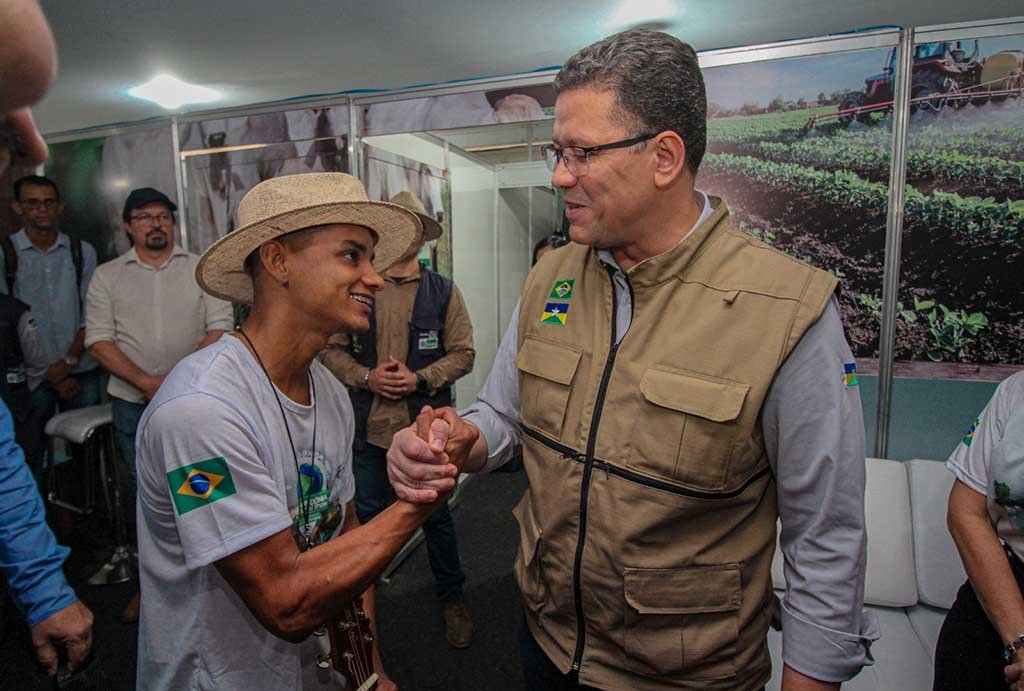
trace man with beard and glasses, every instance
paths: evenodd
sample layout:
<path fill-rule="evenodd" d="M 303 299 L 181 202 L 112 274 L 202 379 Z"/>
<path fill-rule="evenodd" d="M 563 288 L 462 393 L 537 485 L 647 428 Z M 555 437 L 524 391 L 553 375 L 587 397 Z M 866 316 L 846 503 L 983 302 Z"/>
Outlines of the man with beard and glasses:
<path fill-rule="evenodd" d="M 133 491 L 136 483 L 135 462 L 135 430 L 148 401 L 152 399 L 167 373 L 184 357 L 212 343 L 234 326 L 231 305 L 202 291 L 194 278 L 198 257 L 174 245 L 176 205 L 165 195 L 152 187 L 132 190 L 126 201 L 123 213 L 124 225 L 133 246 L 126 254 L 97 267 L 87 295 L 86 347 L 111 374 L 108 390 L 112 400 L 115 437 L 122 460 L 128 467 Z M 121 616 L 127 623 L 138 619 L 138 600 L 137 595 Z M 133 492 L 128 497 L 130 507 L 134 507 Z"/>

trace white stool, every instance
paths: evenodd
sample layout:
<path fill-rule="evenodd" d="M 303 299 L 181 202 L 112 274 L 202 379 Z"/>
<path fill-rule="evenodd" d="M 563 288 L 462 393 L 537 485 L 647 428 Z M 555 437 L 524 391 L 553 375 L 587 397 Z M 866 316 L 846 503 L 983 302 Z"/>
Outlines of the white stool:
<path fill-rule="evenodd" d="M 112 517 L 117 545 L 111 558 L 88 582 L 92 585 L 124 582 L 132 579 L 131 566 L 121 502 L 119 467 L 114 446 L 112 422 L 112 406 L 108 403 L 59 413 L 46 422 L 45 431 L 50 438 L 51 464 L 48 481 L 48 499 L 51 503 L 81 514 L 91 513 L 95 506 L 95 477 L 97 468 L 102 479 L 104 499 L 108 515 Z M 84 478 L 85 494 L 83 505 L 79 506 L 61 497 L 55 469 L 68 458 L 62 449 L 67 442 L 83 447 L 85 458 Z"/>

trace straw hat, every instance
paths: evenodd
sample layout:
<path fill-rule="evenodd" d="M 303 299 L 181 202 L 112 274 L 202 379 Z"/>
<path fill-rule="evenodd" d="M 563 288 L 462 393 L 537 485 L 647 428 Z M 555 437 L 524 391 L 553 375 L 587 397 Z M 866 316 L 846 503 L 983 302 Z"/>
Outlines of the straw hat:
<path fill-rule="evenodd" d="M 390 203 L 399 205 L 413 212 L 419 217 L 422 224 L 424 237 L 426 241 L 434 240 L 440 237 L 443 231 L 441 226 L 435 219 L 428 215 L 424 206 L 420 199 L 415 195 L 408 191 L 403 191 L 391 198 Z"/>
<path fill-rule="evenodd" d="M 312 173 L 273 178 L 256 185 L 241 200 L 237 213 L 238 228 L 213 244 L 201 257 L 196 270 L 197 283 L 209 294 L 235 303 L 251 303 L 253 299 L 253 286 L 251 278 L 243 269 L 246 256 L 268 241 L 290 232 L 314 226 L 330 224 L 351 224 L 365 227 L 376 233 L 374 267 L 379 271 L 384 271 L 405 254 L 421 233 L 421 223 L 415 214 L 396 204 L 369 201 L 363 185 L 354 177 L 341 173 Z"/>

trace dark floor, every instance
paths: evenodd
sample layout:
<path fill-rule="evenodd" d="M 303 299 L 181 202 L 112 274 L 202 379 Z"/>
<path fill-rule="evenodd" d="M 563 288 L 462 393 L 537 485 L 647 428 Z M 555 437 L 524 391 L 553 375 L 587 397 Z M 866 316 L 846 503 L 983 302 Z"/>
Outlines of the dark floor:
<path fill-rule="evenodd" d="M 466 579 L 465 598 L 474 615 L 476 633 L 473 645 L 462 651 L 451 649 L 445 641 L 441 609 L 435 598 L 425 547 L 421 544 L 391 577 L 388 583 L 378 586 L 378 614 L 382 656 L 389 674 L 403 690 L 432 689 L 486 691 L 522 689 L 522 681 L 515 640 L 521 618 L 520 600 L 511 573 L 519 533 L 510 511 L 525 490 L 526 476 L 521 472 L 474 477 L 465 487 L 454 514 Z M 66 543 L 73 548 L 65 569 L 71 583 L 96 616 L 94 631 L 96 661 L 108 681 L 109 690 L 134 689 L 137 627 L 120 623 L 119 614 L 134 592 L 135 583 L 96 587 L 84 583 L 109 555 L 109 530 L 100 518 L 80 522 Z M 26 627 L 8 607 L 0 619 L 0 688 L 22 691 L 48 690 L 54 688 L 45 675 L 37 671 Z"/>

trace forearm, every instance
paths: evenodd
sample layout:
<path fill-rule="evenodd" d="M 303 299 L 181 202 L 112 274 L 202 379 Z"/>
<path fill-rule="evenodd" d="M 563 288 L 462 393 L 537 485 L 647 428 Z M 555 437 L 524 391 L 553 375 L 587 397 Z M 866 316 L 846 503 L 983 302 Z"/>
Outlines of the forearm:
<path fill-rule="evenodd" d="M 355 360 L 345 347 L 329 341 L 322 354 L 321 360 L 340 382 L 351 388 L 366 388 L 365 377 L 368 368 L 355 361 Z"/>
<path fill-rule="evenodd" d="M 1004 642 L 1012 641 L 1024 633 L 1024 601 L 1002 547 L 988 517 L 957 511 L 954 504 L 950 513 L 949 527 L 972 585 L 989 619 Z"/>
<path fill-rule="evenodd" d="M 795 670 L 788 665 L 784 665 L 782 683 L 781 687 L 783 691 L 827 691 L 840 689 L 841 684 L 820 681 L 807 676 Z"/>
<path fill-rule="evenodd" d="M 301 641 L 329 619 L 337 617 L 356 597 L 367 589 L 419 526 L 435 509 L 436 505 L 417 506 L 398 500 L 372 521 L 305 552 L 296 552 L 283 566 L 277 561 L 263 561 L 262 592 L 249 606 L 271 632 L 288 641 Z"/>
<path fill-rule="evenodd" d="M 99 341 L 90 346 L 90 352 L 100 363 L 106 369 L 112 374 L 141 390 L 145 390 L 146 382 L 150 375 L 139 367 L 112 341 Z"/>
<path fill-rule="evenodd" d="M 210 330 L 204 338 L 196 347 L 196 351 L 200 350 L 215 342 L 220 339 L 225 332 L 224 330 Z"/>
<path fill-rule="evenodd" d="M 450 351 L 442 358 L 417 371 L 426 379 L 431 391 L 435 391 L 446 386 L 454 385 L 457 380 L 471 371 L 475 358 L 475 352 L 471 349 L 463 349 Z"/>
<path fill-rule="evenodd" d="M 77 331 L 74 339 L 67 352 L 67 356 L 74 358 L 80 358 L 84 348 L 85 330 L 84 326 Z"/>

